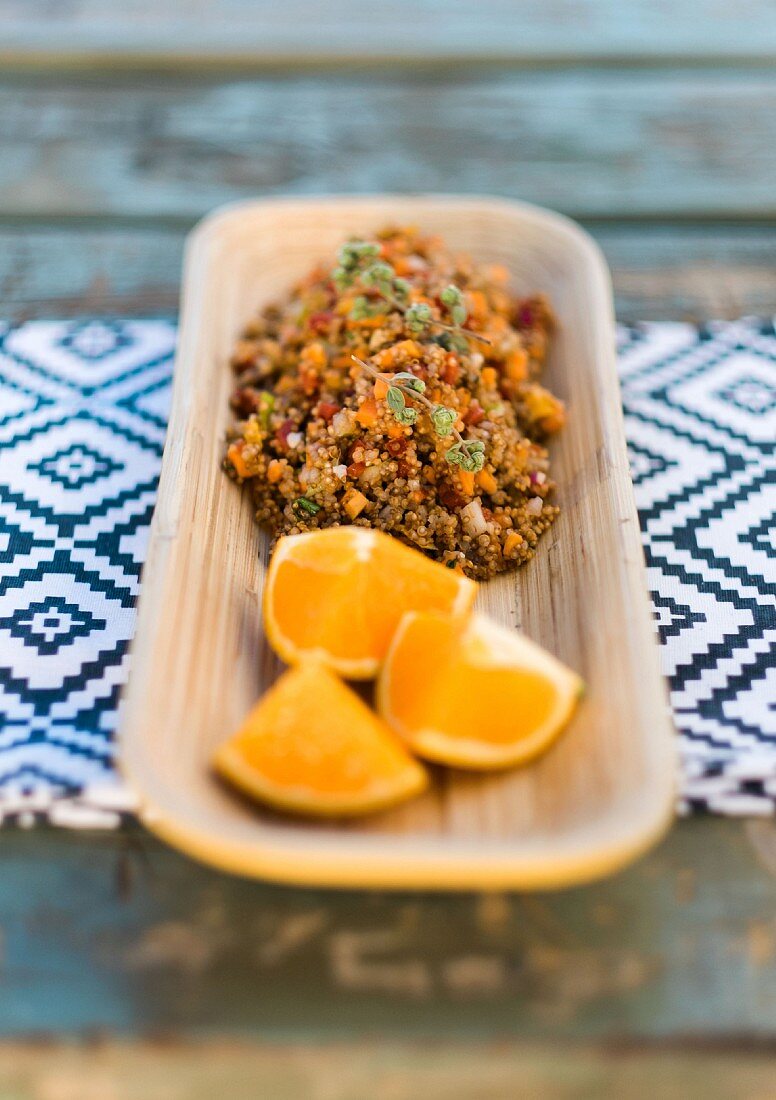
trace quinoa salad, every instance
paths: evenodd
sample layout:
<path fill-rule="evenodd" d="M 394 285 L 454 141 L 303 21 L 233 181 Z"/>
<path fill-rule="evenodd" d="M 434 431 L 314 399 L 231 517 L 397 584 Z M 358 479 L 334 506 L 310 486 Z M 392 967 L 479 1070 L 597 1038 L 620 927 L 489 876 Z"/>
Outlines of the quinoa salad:
<path fill-rule="evenodd" d="M 347 524 L 381 529 L 466 575 L 483 580 L 522 564 L 534 555 L 540 537 L 557 515 L 545 441 L 564 425 L 564 404 L 539 383 L 553 322 L 550 306 L 543 296 L 517 297 L 508 289 L 508 272 L 500 266 L 475 264 L 468 256 L 450 252 L 441 240 L 412 228 L 389 228 L 365 240 L 346 240 L 332 265 L 315 267 L 281 302 L 269 305 L 248 325 L 231 358 L 237 382 L 230 401 L 236 418 L 228 438 L 224 468 L 231 478 L 250 485 L 257 522 L 278 536 Z"/>

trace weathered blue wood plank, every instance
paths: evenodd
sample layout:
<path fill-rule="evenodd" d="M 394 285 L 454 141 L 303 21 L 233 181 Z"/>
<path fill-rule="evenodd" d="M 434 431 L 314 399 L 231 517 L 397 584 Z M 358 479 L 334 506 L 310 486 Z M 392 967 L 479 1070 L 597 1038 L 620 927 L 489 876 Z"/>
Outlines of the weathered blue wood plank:
<path fill-rule="evenodd" d="M 325 74 L 211 82 L 157 77 L 92 80 L 77 77 L 8 81 L 0 83 L 0 209 L 8 215 L 98 215 L 192 219 L 223 201 L 262 194 L 433 190 L 494 193 L 533 200 L 580 217 L 776 216 L 776 81 L 772 72 L 587 70 L 520 72 L 499 68 L 493 71 Z"/>
<path fill-rule="evenodd" d="M 0 849 L 0 929 L 2 936 L 0 1035 L 20 1035 L 32 1030 L 74 1034 L 115 1029 L 128 1034 L 243 1034 L 257 1040 L 354 1038 L 499 1037 L 525 1041 L 618 1040 L 629 1042 L 688 1037 L 733 1041 L 743 1036 L 771 1041 L 776 1036 L 775 879 L 766 866 L 776 864 L 775 826 L 708 819 L 682 823 L 662 846 L 616 878 L 587 887 L 534 897 L 412 896 L 296 890 L 231 878 L 194 864 L 146 836 L 3 833 Z"/>
<path fill-rule="evenodd" d="M 734 5 L 711 0 L 671 3 L 648 0 L 543 0 L 387 0 L 367 6 L 357 0 L 202 0 L 138 0 L 120 5 L 111 0 L 70 0 L 66 4 L 45 0 L 0 0 L 0 51 L 6 61 L 40 57 L 61 61 L 84 59 L 151 59 L 163 64 L 200 63 L 205 60 L 256 65 L 284 60 L 411 60 L 439 58 L 507 58 L 526 61 L 580 59 L 762 58 L 776 54 L 776 22 L 770 0 L 744 0 Z"/>
<path fill-rule="evenodd" d="M 31 316 L 114 315 L 132 316 L 171 315 L 177 310 L 184 229 L 152 225 L 133 227 L 99 227 L 92 224 L 54 227 L 22 225 L 0 227 L 0 318 L 15 320 Z M 603 248 L 613 272 L 618 317 L 623 320 L 733 317 L 748 313 L 768 315 L 776 302 L 776 227 L 743 227 L 588 224 Z"/>

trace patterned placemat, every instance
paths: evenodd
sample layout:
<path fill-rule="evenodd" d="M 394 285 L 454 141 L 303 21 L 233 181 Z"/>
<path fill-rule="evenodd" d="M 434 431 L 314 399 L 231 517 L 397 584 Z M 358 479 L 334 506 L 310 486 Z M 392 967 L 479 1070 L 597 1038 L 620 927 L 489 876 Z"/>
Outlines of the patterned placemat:
<path fill-rule="evenodd" d="M 127 651 L 164 437 L 176 327 L 165 321 L 103 322 L 33 322 L 14 328 L 0 325 L 0 819 L 25 826 L 43 820 L 62 826 L 113 827 L 132 811 L 132 799 L 115 774 L 113 740 L 119 691 L 128 673 Z M 619 329 L 623 398 L 651 589 L 680 740 L 683 774 L 681 808 L 733 814 L 771 814 L 776 802 L 776 552 L 773 517 L 776 504 L 776 337 L 772 323 L 747 319 L 701 327 L 663 322 Z"/>

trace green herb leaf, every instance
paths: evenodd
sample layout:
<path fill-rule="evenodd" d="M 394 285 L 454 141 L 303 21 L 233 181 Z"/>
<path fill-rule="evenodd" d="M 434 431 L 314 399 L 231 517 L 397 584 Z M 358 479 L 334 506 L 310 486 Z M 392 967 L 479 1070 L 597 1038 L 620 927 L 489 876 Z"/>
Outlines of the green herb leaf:
<path fill-rule="evenodd" d="M 484 444 L 480 441 L 465 440 L 464 442 L 459 441 L 449 448 L 445 455 L 446 460 L 453 465 L 457 465 L 469 472 L 478 472 L 484 468 Z"/>
<path fill-rule="evenodd" d="M 338 255 L 338 259 L 341 266 L 347 269 L 354 269 L 358 267 L 361 260 L 379 255 L 380 249 L 377 244 L 370 242 L 355 240 L 345 243 L 341 248 Z"/>
<path fill-rule="evenodd" d="M 451 434 L 457 418 L 457 414 L 455 410 L 438 404 L 431 412 L 431 417 L 432 423 L 437 434 L 441 437 L 445 437 Z"/>
<path fill-rule="evenodd" d="M 388 264 L 381 262 L 377 262 L 372 264 L 361 272 L 361 280 L 366 286 L 370 286 L 390 292 L 394 276 L 394 271 Z"/>
<path fill-rule="evenodd" d="M 462 326 L 466 321 L 468 314 L 463 293 L 459 288 L 452 284 L 444 289 L 440 295 L 440 299 L 449 309 L 453 322 L 457 325 Z"/>
<path fill-rule="evenodd" d="M 411 407 L 405 407 L 401 412 L 396 414 L 396 418 L 401 424 L 410 426 L 416 423 L 418 416 L 418 410 Z"/>
<path fill-rule="evenodd" d="M 362 320 L 372 316 L 372 308 L 370 303 L 366 297 L 362 296 L 358 296 L 354 301 L 349 316 L 354 320 Z"/>
<path fill-rule="evenodd" d="M 450 308 L 463 303 L 463 295 L 460 289 L 453 284 L 449 284 L 440 294 L 440 300 Z"/>
<path fill-rule="evenodd" d="M 398 420 L 406 405 L 405 396 L 400 388 L 392 385 L 388 389 L 386 397 L 387 403 L 397 418 Z"/>
<path fill-rule="evenodd" d="M 405 301 L 408 299 L 411 288 L 410 283 L 404 279 L 396 276 L 393 280 L 393 294 L 401 301 Z"/>
<path fill-rule="evenodd" d="M 275 406 L 275 397 L 270 391 L 262 391 L 259 396 L 258 417 L 259 423 L 261 428 L 266 431 L 268 429 L 270 416 Z"/>
<path fill-rule="evenodd" d="M 425 392 L 426 386 L 425 382 L 421 379 L 409 372 L 399 372 L 393 375 L 392 381 L 397 384 L 401 383 L 408 388 L 420 393 Z"/>
<path fill-rule="evenodd" d="M 294 508 L 298 511 L 302 511 L 314 516 L 321 510 L 321 506 L 308 498 L 303 496 L 296 499 L 293 503 Z"/>
<path fill-rule="evenodd" d="M 354 274 L 343 266 L 337 266 L 332 272 L 332 279 L 338 289 L 342 290 L 352 285 Z"/>
<path fill-rule="evenodd" d="M 428 304 L 424 303 L 416 303 L 408 307 L 404 315 L 406 327 L 415 335 L 420 334 L 423 330 L 432 320 L 432 311 Z"/>

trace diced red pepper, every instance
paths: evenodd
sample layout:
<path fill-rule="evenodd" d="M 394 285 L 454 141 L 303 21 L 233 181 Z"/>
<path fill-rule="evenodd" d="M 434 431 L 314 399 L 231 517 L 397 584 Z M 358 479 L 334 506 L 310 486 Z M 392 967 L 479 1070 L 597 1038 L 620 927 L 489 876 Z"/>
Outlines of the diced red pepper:
<path fill-rule="evenodd" d="M 387 442 L 386 447 L 387 452 L 393 457 L 398 457 L 405 452 L 407 445 L 407 440 L 405 436 L 400 438 L 392 439 Z"/>
<path fill-rule="evenodd" d="M 457 489 L 447 482 L 443 482 L 439 485 L 438 492 L 438 496 L 441 503 L 451 511 L 455 511 L 464 506 L 467 502 L 467 498 Z"/>
<path fill-rule="evenodd" d="M 475 398 L 470 404 L 463 417 L 464 423 L 469 426 L 473 426 L 481 422 L 485 416 L 485 412 Z"/>
<path fill-rule="evenodd" d="M 295 431 L 296 425 L 292 419 L 285 419 L 275 432 L 275 438 L 279 445 L 284 449 L 288 450 L 288 435 Z"/>
<path fill-rule="evenodd" d="M 317 415 L 321 417 L 327 424 L 339 410 L 340 411 L 341 406 L 337 404 L 329 402 L 319 402 L 317 409 Z"/>
<path fill-rule="evenodd" d="M 319 311 L 312 314 L 309 318 L 308 324 L 311 329 L 318 334 L 322 334 L 327 331 L 335 315 L 332 311 Z"/>
<path fill-rule="evenodd" d="M 461 368 L 458 359 L 453 355 L 448 355 L 446 360 L 439 373 L 442 380 L 451 385 L 456 384 L 460 378 L 461 374 Z"/>
<path fill-rule="evenodd" d="M 358 477 L 366 470 L 366 464 L 363 462 L 355 462 L 348 465 L 347 470 L 348 477 L 354 478 Z"/>

